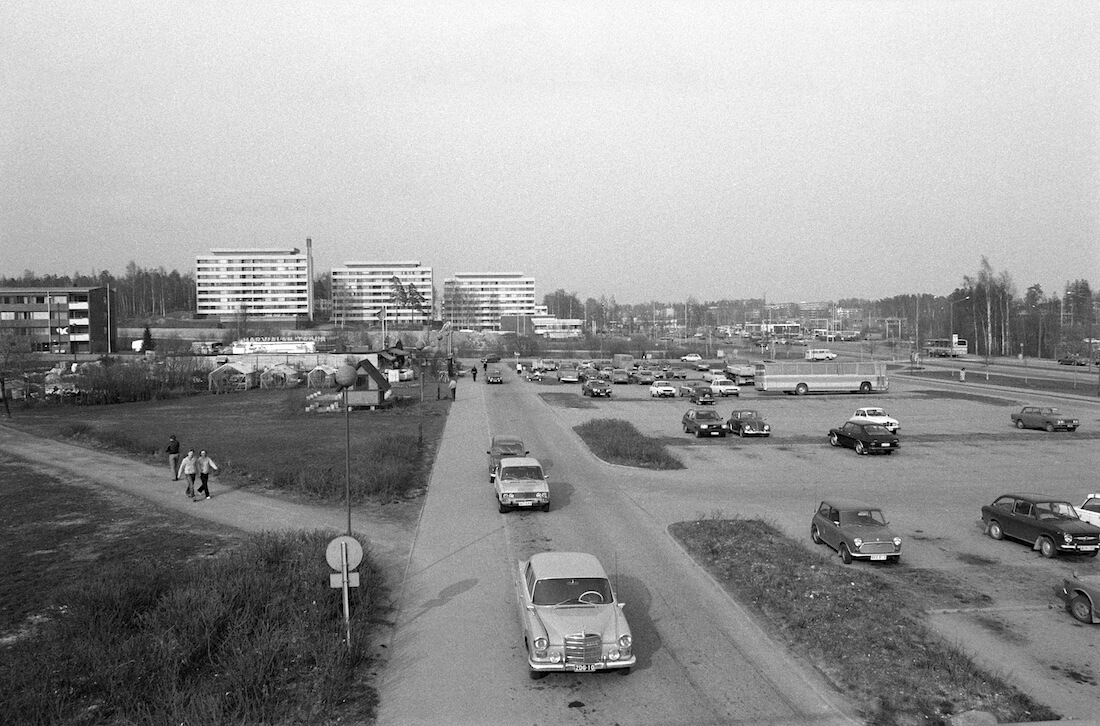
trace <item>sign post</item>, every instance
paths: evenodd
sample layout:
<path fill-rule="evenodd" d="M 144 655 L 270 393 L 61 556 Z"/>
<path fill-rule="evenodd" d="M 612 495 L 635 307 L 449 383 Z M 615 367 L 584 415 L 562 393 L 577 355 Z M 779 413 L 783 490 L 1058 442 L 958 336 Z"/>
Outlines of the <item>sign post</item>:
<path fill-rule="evenodd" d="M 326 559 L 330 566 L 337 572 L 330 575 L 330 588 L 342 588 L 342 593 L 346 644 L 350 652 L 351 648 L 350 606 L 349 588 L 359 586 L 360 582 L 359 573 L 352 571 L 362 562 L 363 554 L 363 548 L 357 540 L 350 536 L 344 535 L 337 537 L 330 542 L 326 550 Z"/>

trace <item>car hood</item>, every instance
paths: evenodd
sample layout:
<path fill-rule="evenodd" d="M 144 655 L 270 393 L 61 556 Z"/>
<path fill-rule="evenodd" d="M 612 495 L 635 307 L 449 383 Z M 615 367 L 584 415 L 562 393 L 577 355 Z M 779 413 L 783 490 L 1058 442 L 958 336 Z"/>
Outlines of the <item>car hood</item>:
<path fill-rule="evenodd" d="M 552 644 L 561 644 L 565 637 L 582 633 L 599 634 L 604 641 L 612 641 L 627 630 L 625 619 L 621 617 L 618 607 L 612 603 L 603 605 L 587 606 L 536 607 L 536 612 Z"/>
<path fill-rule="evenodd" d="M 865 541 L 891 541 L 896 537 L 887 527 L 871 525 L 862 525 L 855 524 L 851 525 L 844 525 L 842 528 L 845 533 L 850 536 L 859 538 Z"/>
<path fill-rule="evenodd" d="M 1052 522 L 1052 526 L 1058 530 L 1073 534 L 1092 535 L 1100 535 L 1100 527 L 1089 523 L 1079 519 L 1060 519 L 1058 520 L 1047 520 Z"/>
<path fill-rule="evenodd" d="M 504 479 L 502 480 L 498 478 L 497 487 L 501 492 L 521 493 L 548 492 L 549 488 L 546 480 L 534 479 Z"/>

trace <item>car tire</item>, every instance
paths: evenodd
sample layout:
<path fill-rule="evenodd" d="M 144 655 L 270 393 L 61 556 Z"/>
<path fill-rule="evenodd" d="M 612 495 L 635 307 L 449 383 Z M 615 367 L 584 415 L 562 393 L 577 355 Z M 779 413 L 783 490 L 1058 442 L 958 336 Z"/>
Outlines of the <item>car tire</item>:
<path fill-rule="evenodd" d="M 987 533 L 989 537 L 995 540 L 1001 540 L 1004 538 L 1004 534 L 1000 524 L 996 521 L 991 521 L 987 528 Z"/>
<path fill-rule="evenodd" d="M 685 434 L 688 433 L 690 433 L 689 428 L 687 425 L 683 425 L 683 430 Z"/>
<path fill-rule="evenodd" d="M 547 672 L 531 670 L 529 670 L 529 678 L 532 680 L 537 680 L 541 679 L 547 675 Z"/>
<path fill-rule="evenodd" d="M 500 513 L 507 513 L 508 511 L 508 507 L 502 503 L 501 504 L 498 500 L 498 508 Z"/>
<path fill-rule="evenodd" d="M 696 438 L 701 438 L 703 434 L 702 429 L 698 429 L 695 433 Z"/>
<path fill-rule="evenodd" d="M 808 394 L 808 388 L 807 384 L 803 383 L 798 383 L 795 388 L 795 394 L 800 396 Z"/>
<path fill-rule="evenodd" d="M 727 435 L 728 434 L 724 431 L 723 431 L 719 433 L 720 438 L 725 438 Z"/>
<path fill-rule="evenodd" d="M 1024 429 L 1025 427 L 1024 421 L 1021 419 L 1016 419 L 1015 424 L 1016 428 L 1020 429 Z"/>
<path fill-rule="evenodd" d="M 852 563 L 853 559 L 852 555 L 846 544 L 841 543 L 839 550 L 839 554 L 843 564 L 848 565 Z"/>
<path fill-rule="evenodd" d="M 1077 427 L 1071 427 L 1067 429 L 1069 432 L 1073 432 L 1076 431 Z"/>
<path fill-rule="evenodd" d="M 854 449 L 857 455 L 864 455 L 867 451 L 862 441 L 856 441 Z"/>
<path fill-rule="evenodd" d="M 626 667 L 618 669 L 617 669 L 619 673 L 620 676 L 626 676 L 630 674 L 631 672 L 631 667 Z"/>
<path fill-rule="evenodd" d="M 545 513 L 550 511 L 550 505 L 551 504 L 547 503 L 543 505 L 542 504 L 541 511 Z"/>
<path fill-rule="evenodd" d="M 1049 433 L 1053 433 L 1055 431 L 1055 427 L 1052 423 L 1048 422 L 1045 426 L 1045 430 Z"/>
<path fill-rule="evenodd" d="M 840 446 L 839 437 L 834 433 L 830 433 L 829 438 L 829 442 L 831 446 L 836 447 Z"/>
<path fill-rule="evenodd" d="M 1041 537 L 1038 544 L 1039 552 L 1044 558 L 1051 559 L 1057 555 L 1057 549 L 1053 541 L 1047 537 Z"/>
<path fill-rule="evenodd" d="M 814 524 L 811 528 L 810 536 L 813 543 L 819 545 L 824 544 L 824 542 L 820 535 L 818 528 Z"/>
<path fill-rule="evenodd" d="M 1083 623 L 1092 624 L 1092 604 L 1088 597 L 1084 595 L 1078 595 L 1067 601 L 1066 609 L 1074 618 Z"/>
<path fill-rule="evenodd" d="M 870 382 L 865 381 L 860 384 L 859 390 L 861 394 L 866 394 L 871 393 L 872 389 L 872 386 Z"/>

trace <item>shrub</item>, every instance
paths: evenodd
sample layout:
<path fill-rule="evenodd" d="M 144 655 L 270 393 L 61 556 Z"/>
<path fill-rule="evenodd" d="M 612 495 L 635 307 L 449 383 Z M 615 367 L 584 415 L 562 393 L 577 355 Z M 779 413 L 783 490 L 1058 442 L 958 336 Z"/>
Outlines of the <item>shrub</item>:
<path fill-rule="evenodd" d="M 595 419 L 574 428 L 596 456 L 611 463 L 661 470 L 670 470 L 684 468 L 682 463 L 675 456 L 671 455 L 660 441 L 642 435 L 630 422 L 619 419 Z"/>

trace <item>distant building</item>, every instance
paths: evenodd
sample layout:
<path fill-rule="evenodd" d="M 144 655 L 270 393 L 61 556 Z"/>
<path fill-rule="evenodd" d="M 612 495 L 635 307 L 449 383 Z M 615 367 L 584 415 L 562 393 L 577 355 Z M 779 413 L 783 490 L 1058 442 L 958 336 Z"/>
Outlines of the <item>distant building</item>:
<path fill-rule="evenodd" d="M 111 309 L 117 305 L 114 299 L 114 292 L 106 287 L 58 288 L 0 288 L 0 333 L 30 338 L 32 350 L 59 353 L 111 353 L 116 351 L 117 325 Z"/>
<path fill-rule="evenodd" d="M 524 276 L 522 272 L 509 272 L 487 273 L 456 273 L 453 277 L 444 280 L 444 299 L 443 320 L 463 329 L 486 330 L 501 330 L 501 316 L 533 316 L 544 307 L 536 305 L 534 278 Z"/>
<path fill-rule="evenodd" d="M 278 320 L 314 319 L 312 242 L 307 237 L 305 253 L 296 248 L 218 248 L 196 259 L 197 318 L 236 318 Z"/>
<path fill-rule="evenodd" d="M 341 267 L 332 268 L 331 277 L 332 310 L 331 319 L 335 324 L 380 322 L 384 315 L 387 324 L 427 325 L 433 318 L 433 272 L 431 267 L 422 267 L 420 261 L 400 262 L 347 262 Z M 402 304 L 394 279 L 395 277 L 406 299 Z"/>

